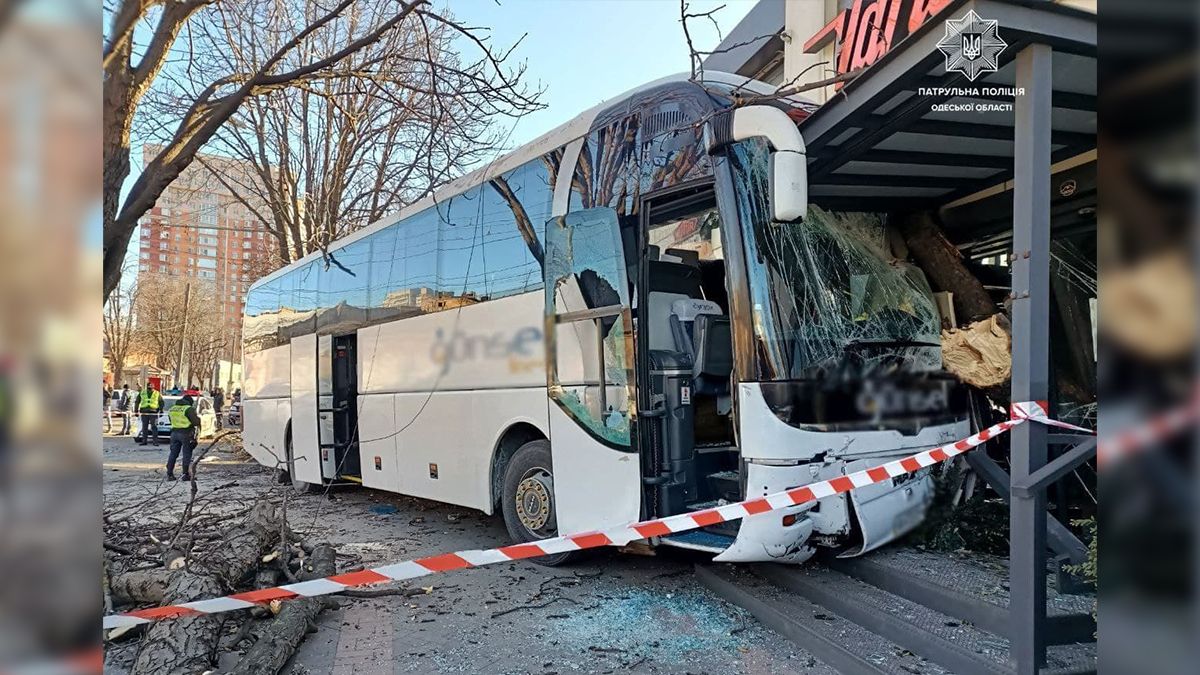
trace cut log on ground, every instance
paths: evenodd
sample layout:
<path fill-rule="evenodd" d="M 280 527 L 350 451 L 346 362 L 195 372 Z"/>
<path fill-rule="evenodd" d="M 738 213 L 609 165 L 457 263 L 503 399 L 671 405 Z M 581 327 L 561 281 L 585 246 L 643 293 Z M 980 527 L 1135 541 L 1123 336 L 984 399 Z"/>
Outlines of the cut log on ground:
<path fill-rule="evenodd" d="M 223 545 L 198 559 L 191 560 L 187 567 L 172 571 L 164 592 L 163 603 L 174 604 L 221 596 L 258 565 L 263 554 L 278 543 L 281 531 L 286 532 L 286 524 L 274 505 L 266 501 L 255 504 L 244 519 L 226 530 Z M 224 615 L 186 617 L 153 623 L 142 638 L 132 672 L 136 675 L 155 673 L 182 674 L 201 673 L 211 668 L 216 654 Z"/>
<path fill-rule="evenodd" d="M 304 638 L 313 622 L 326 605 L 326 598 L 294 599 L 283 604 L 279 612 L 235 667 L 230 671 L 230 675 L 250 675 L 278 673 Z M 300 579 L 307 580 L 330 576 L 336 574 L 336 553 L 334 548 L 326 543 L 315 547 L 311 556 L 306 558 Z"/>
<path fill-rule="evenodd" d="M 119 604 L 161 604 L 165 595 L 166 588 L 171 578 L 171 572 L 165 569 L 155 568 L 129 571 L 113 575 L 110 581 L 110 589 L 114 603 Z"/>

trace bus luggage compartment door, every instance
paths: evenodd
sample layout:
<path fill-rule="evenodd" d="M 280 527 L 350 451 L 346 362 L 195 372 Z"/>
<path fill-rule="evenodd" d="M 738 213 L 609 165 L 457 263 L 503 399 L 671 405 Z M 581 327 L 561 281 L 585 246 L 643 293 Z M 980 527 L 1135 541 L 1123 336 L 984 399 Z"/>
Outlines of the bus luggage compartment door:
<path fill-rule="evenodd" d="M 291 370 L 290 375 L 292 419 L 291 426 L 292 449 L 289 470 L 294 478 L 309 483 L 318 484 L 322 483 L 322 469 L 320 459 L 318 409 L 318 336 L 310 334 L 293 338 L 291 344 Z"/>

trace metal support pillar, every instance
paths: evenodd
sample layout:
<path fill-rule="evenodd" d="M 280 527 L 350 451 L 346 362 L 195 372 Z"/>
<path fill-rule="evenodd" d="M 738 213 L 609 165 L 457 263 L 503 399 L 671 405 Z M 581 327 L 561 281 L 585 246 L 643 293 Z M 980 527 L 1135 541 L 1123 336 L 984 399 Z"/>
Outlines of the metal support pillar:
<path fill-rule="evenodd" d="M 1048 45 L 1034 44 L 1021 49 L 1016 58 L 1016 87 L 1025 91 L 1015 99 L 1012 287 L 1013 291 L 1011 396 L 1014 402 L 1048 399 L 1050 191 L 1052 51 Z M 1034 675 L 1045 662 L 1046 607 L 1046 491 L 1037 489 L 1030 493 L 1010 495 L 1010 620 L 1012 624 L 1010 653 L 1018 675 Z M 1012 483 L 1024 484 L 1047 462 L 1047 427 L 1029 422 L 1013 429 L 1011 441 Z"/>
<path fill-rule="evenodd" d="M 1047 545 L 1054 553 L 1065 556 L 1071 564 L 1080 564 L 1086 559 L 1087 547 L 1064 525 L 1050 513 L 1045 513 Z M 984 453 L 972 452 L 964 456 L 970 467 L 1007 502 L 1011 502 L 1009 477 L 1002 467 Z"/>

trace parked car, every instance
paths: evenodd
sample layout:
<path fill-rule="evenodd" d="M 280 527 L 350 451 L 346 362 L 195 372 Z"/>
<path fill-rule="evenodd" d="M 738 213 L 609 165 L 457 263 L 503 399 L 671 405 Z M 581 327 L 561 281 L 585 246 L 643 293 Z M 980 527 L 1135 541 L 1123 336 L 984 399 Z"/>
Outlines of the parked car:
<path fill-rule="evenodd" d="M 199 434 L 200 438 L 212 437 L 216 430 L 216 416 L 211 398 L 205 397 L 194 397 L 194 405 L 201 422 Z M 160 435 L 169 435 L 171 431 L 170 419 L 167 411 L 180 400 L 181 396 L 168 395 L 163 398 L 163 411 L 157 419 L 157 427 Z"/>
<path fill-rule="evenodd" d="M 241 409 L 241 402 L 236 402 L 231 404 L 227 411 L 227 424 L 232 427 L 238 427 L 240 428 L 242 420 Z"/>

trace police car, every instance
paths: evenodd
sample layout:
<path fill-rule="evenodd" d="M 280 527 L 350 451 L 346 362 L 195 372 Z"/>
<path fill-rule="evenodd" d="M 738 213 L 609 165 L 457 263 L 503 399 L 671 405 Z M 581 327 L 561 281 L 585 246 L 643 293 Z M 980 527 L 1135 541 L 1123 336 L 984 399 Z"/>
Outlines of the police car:
<path fill-rule="evenodd" d="M 193 404 L 200 419 L 199 438 L 205 438 L 213 436 L 216 430 L 216 416 L 211 398 L 193 395 Z M 171 424 L 168 412 L 182 397 L 181 395 L 165 395 L 163 399 L 163 409 L 158 418 L 156 424 L 159 435 L 164 436 L 169 435 L 171 431 Z"/>
<path fill-rule="evenodd" d="M 229 408 L 227 412 L 227 421 L 230 426 L 240 428 L 242 419 L 241 410 L 241 402 L 234 402 Z"/>

